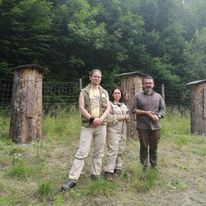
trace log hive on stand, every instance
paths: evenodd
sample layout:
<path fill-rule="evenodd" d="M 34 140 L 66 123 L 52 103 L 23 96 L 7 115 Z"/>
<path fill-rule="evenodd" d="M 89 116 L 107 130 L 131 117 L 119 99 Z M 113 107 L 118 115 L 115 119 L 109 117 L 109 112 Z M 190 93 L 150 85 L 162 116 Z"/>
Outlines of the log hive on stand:
<path fill-rule="evenodd" d="M 133 100 L 134 97 L 137 92 L 142 91 L 142 78 L 146 75 L 140 72 L 136 71 L 134 72 L 124 73 L 117 75 L 120 77 L 121 87 L 124 97 L 125 103 L 129 109 L 131 116 L 130 121 L 128 125 L 127 132 L 128 130 L 128 137 L 132 137 L 133 138 L 138 136 L 138 134 L 136 128 L 136 115 L 132 114 L 131 113 L 132 108 Z"/>
<path fill-rule="evenodd" d="M 191 123 L 190 127 L 191 129 L 191 133 L 201 135 L 206 135 L 206 80 L 198 80 L 188 83 L 187 85 L 191 87 L 191 112 L 190 110 L 191 116 Z"/>
<path fill-rule="evenodd" d="M 14 73 L 14 77 L 12 91 L 12 97 L 10 129 L 9 133 L 15 142 L 22 143 L 27 143 L 33 140 L 35 140 L 41 137 L 41 131 L 42 103 L 42 84 L 43 74 L 45 71 L 45 69 L 39 65 L 33 64 L 28 65 L 23 65 L 13 68 Z"/>

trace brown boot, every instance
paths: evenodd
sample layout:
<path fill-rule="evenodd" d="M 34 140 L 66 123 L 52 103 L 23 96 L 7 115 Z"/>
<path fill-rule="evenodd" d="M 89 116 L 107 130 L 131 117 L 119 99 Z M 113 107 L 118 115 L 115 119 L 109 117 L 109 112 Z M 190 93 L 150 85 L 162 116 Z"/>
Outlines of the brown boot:
<path fill-rule="evenodd" d="M 105 179 L 108 181 L 112 182 L 113 180 L 113 173 L 111 172 L 105 172 Z"/>

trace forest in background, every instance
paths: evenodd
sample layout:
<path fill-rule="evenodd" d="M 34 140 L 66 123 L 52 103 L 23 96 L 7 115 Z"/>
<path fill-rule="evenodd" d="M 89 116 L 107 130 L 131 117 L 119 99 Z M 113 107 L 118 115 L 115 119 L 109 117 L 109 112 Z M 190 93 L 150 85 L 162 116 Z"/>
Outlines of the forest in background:
<path fill-rule="evenodd" d="M 181 89 L 190 81 L 206 78 L 206 71 L 205 67 L 206 59 L 206 0 L 8 0 L 0 0 L 0 76 L 4 79 L 8 79 L 12 77 L 11 72 L 12 67 L 24 64 L 39 64 L 49 69 L 45 79 L 55 81 L 73 81 L 83 76 L 88 76 L 88 72 L 95 67 L 101 67 L 105 78 L 106 84 L 113 84 L 117 74 L 125 72 L 138 71 L 154 76 L 156 82 Z"/>

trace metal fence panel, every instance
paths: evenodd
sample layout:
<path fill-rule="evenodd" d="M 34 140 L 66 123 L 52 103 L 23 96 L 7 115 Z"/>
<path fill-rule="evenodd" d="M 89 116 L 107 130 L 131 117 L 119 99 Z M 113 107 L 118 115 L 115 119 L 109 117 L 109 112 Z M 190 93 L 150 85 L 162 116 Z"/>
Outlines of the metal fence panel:
<path fill-rule="evenodd" d="M 43 114 L 46 115 L 48 114 L 53 115 L 57 115 L 60 111 L 64 111 L 77 106 L 80 89 L 79 80 L 77 80 L 76 83 L 60 82 L 43 82 Z M 189 89 L 182 92 L 176 89 L 172 88 L 165 88 L 165 101 L 168 106 L 183 107 L 190 107 L 190 91 Z M 12 92 L 12 81 L 8 80 L 0 80 L 0 110 L 6 112 L 4 111 L 10 112 L 10 107 Z M 111 87 L 110 85 L 103 85 L 103 87 L 107 89 L 110 94 Z M 161 94 L 161 89 L 162 88 L 158 87 L 154 89 Z"/>

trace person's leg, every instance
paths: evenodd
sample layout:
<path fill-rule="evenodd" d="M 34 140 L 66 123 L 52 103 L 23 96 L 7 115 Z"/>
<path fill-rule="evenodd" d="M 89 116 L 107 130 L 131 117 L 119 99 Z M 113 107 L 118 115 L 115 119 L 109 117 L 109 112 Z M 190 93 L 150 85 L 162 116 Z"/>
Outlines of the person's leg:
<path fill-rule="evenodd" d="M 93 129 L 91 128 L 86 128 L 82 127 L 81 132 L 80 139 L 80 143 L 78 151 L 76 152 L 74 161 L 69 174 L 69 180 L 61 186 L 61 191 L 65 191 L 69 190 L 74 187 L 75 187 L 77 180 L 78 180 L 84 165 L 84 160 L 87 156 L 89 152 L 91 143 L 93 136 Z"/>
<path fill-rule="evenodd" d="M 102 162 L 102 158 L 104 154 L 104 148 L 106 140 L 106 125 L 102 125 L 97 127 L 94 129 L 94 144 L 93 153 L 91 169 L 91 174 L 94 176 L 99 176 L 101 173 Z"/>
<path fill-rule="evenodd" d="M 118 149 L 119 145 L 120 135 L 115 132 L 112 128 L 109 128 L 107 131 L 106 144 L 107 142 L 107 157 L 106 164 L 105 169 L 104 167 L 105 172 L 109 172 L 113 173 L 114 171 L 115 166 L 118 153 Z"/>
<path fill-rule="evenodd" d="M 149 130 L 143 129 L 138 129 L 139 138 L 140 144 L 140 161 L 143 166 L 143 170 L 145 170 L 146 171 L 148 163 L 148 144 L 149 134 Z"/>
<path fill-rule="evenodd" d="M 69 179 L 70 179 L 76 182 L 78 180 L 81 173 L 84 165 L 84 161 L 86 157 L 87 157 L 90 150 L 91 143 L 93 138 L 93 128 L 88 127 L 88 128 L 83 127 L 81 131 L 80 138 L 80 143 L 79 148 L 76 153 L 75 156 L 75 158 L 69 174 Z"/>
<path fill-rule="evenodd" d="M 150 163 L 152 168 L 155 168 L 157 164 L 157 152 L 158 144 L 160 137 L 160 130 L 152 130 L 150 135 L 149 142 L 149 155 Z"/>
<path fill-rule="evenodd" d="M 115 170 L 117 173 L 117 170 L 120 174 L 119 170 L 120 172 L 122 168 L 123 159 L 122 161 L 123 154 L 126 146 L 126 137 L 122 135 L 119 141 L 118 154 L 116 160 Z"/>

